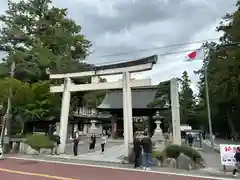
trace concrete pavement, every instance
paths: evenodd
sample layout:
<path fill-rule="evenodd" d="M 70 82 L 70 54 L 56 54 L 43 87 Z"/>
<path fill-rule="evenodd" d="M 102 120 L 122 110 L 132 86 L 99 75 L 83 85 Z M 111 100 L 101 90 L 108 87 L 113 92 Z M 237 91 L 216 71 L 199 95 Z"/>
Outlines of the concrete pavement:
<path fill-rule="evenodd" d="M 84 139 L 83 137 L 79 143 L 78 148 L 78 154 L 80 155 L 84 154 L 89 153 L 89 144 L 90 142 L 88 137 L 84 137 Z M 106 148 L 110 148 L 115 146 L 123 144 L 123 142 L 118 140 L 114 141 L 114 140 L 109 139 L 106 145 Z M 73 155 L 73 143 L 70 141 L 69 141 L 66 147 L 66 154 L 71 155 Z M 101 142 L 100 138 L 97 138 L 96 143 L 95 149 L 96 151 L 100 151 L 101 148 L 100 143 Z"/>
<path fill-rule="evenodd" d="M 107 143 L 106 146 L 106 148 L 104 154 L 100 154 L 100 150 L 93 152 L 91 152 L 80 154 L 77 156 L 62 154 L 64 155 L 47 155 L 54 158 L 72 159 L 88 161 L 99 162 L 117 163 L 121 163 L 123 162 L 123 158 L 121 158 L 124 154 L 124 146 L 123 144 L 109 147 Z"/>
<path fill-rule="evenodd" d="M 189 172 L 179 173 L 159 171 L 146 171 L 127 168 L 111 167 L 102 166 L 98 165 L 92 165 L 68 163 L 62 163 L 43 161 L 32 160 L 14 159 L 7 159 L 0 162 L 0 175 L 1 179 L 5 180 L 9 179 L 14 180 L 34 180 L 32 179 L 41 180 L 53 179 L 64 180 L 120 180 L 125 179 L 137 180 L 141 179 L 154 180 L 164 179 L 165 180 L 211 180 L 233 180 L 233 178 L 219 177 L 209 176 L 190 174 Z"/>
<path fill-rule="evenodd" d="M 114 140 L 112 139 L 108 139 L 106 144 L 105 145 L 105 151 L 103 155 L 100 154 L 101 150 L 101 139 L 99 138 L 96 139 L 95 151 L 90 153 L 89 148 L 90 138 L 88 137 L 83 137 L 79 143 L 78 148 L 78 156 L 74 156 L 73 153 L 73 144 L 72 142 L 68 142 L 66 149 L 66 154 L 56 155 L 46 155 L 46 156 L 54 158 L 69 159 L 71 159 L 83 161 L 102 162 L 115 163 L 122 163 L 123 161 L 124 149 L 123 140 L 121 139 Z"/>
<path fill-rule="evenodd" d="M 208 167 L 215 167 L 220 168 L 221 166 L 220 154 L 218 152 L 214 151 L 213 153 L 211 147 L 205 144 L 203 144 L 203 150 L 204 151 L 200 152 L 202 156 L 205 160 Z"/>

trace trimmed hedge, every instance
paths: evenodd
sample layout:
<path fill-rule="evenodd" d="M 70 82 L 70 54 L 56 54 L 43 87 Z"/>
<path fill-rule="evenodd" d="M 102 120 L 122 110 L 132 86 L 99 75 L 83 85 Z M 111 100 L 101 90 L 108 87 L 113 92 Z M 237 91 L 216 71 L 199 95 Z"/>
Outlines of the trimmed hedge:
<path fill-rule="evenodd" d="M 196 163 L 200 163 L 203 159 L 199 152 L 193 148 L 185 145 L 180 146 L 178 145 L 169 145 L 161 152 L 156 152 L 158 151 L 153 152 L 153 157 L 155 157 L 160 160 L 163 160 L 165 158 L 172 158 L 177 159 L 180 154 L 182 153 L 189 157 L 190 158 Z"/>
<path fill-rule="evenodd" d="M 40 151 L 41 147 L 42 148 L 50 149 L 53 148 L 54 144 L 54 142 L 48 137 L 50 136 L 46 136 L 41 134 L 34 134 L 32 135 L 27 135 L 26 138 L 26 143 L 34 149 L 38 151 Z"/>
<path fill-rule="evenodd" d="M 164 159 L 164 155 L 165 157 L 163 150 L 162 152 L 158 151 L 153 151 L 152 153 L 152 157 L 157 159 L 161 161 Z"/>
<path fill-rule="evenodd" d="M 200 153 L 195 149 L 191 147 L 184 145 L 180 148 L 182 149 L 182 153 L 183 153 L 189 157 L 196 163 L 201 163 L 199 162 L 203 161 L 203 159 Z"/>

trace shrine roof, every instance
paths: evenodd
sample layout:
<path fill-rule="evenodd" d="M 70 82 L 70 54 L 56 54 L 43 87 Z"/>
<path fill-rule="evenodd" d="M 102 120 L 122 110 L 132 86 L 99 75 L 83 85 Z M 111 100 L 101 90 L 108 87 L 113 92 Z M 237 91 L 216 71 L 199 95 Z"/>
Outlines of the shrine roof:
<path fill-rule="evenodd" d="M 157 86 L 153 87 L 148 87 L 138 88 L 132 89 L 132 108 L 135 109 L 152 109 L 147 106 L 155 99 L 155 97 L 157 90 Z M 111 91 L 107 93 L 104 99 L 101 104 L 96 108 L 101 109 L 123 109 L 123 94 L 121 90 L 114 90 L 116 91 Z"/>
<path fill-rule="evenodd" d="M 155 64 L 157 63 L 157 55 L 151 55 L 153 56 L 145 57 L 140 59 L 127 61 L 119 63 L 110 64 L 104 65 L 95 65 L 94 69 L 98 71 L 101 70 L 110 69 L 121 68 L 133 66 L 139 65 L 146 64 L 150 63 Z"/>

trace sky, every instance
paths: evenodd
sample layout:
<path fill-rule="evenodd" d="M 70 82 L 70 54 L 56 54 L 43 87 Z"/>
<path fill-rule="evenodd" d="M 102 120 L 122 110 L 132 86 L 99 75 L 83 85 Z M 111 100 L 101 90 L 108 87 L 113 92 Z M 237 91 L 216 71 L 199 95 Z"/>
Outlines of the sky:
<path fill-rule="evenodd" d="M 188 63 L 183 61 L 184 57 L 189 53 L 179 53 L 171 55 L 161 55 L 161 54 L 195 49 L 200 47 L 202 43 L 198 43 L 188 44 L 171 48 L 162 48 L 160 47 L 176 44 L 182 44 L 211 39 L 216 39 L 222 34 L 215 31 L 216 27 L 226 13 L 233 12 L 236 8 L 236 0 L 72 0 L 68 1 L 60 0 L 53 0 L 53 4 L 58 7 L 68 8 L 68 16 L 82 26 L 82 33 L 92 42 L 91 55 L 86 59 L 91 63 L 99 64 L 112 63 L 124 60 L 132 60 L 143 57 L 154 55 L 159 55 L 158 62 L 151 71 L 135 74 L 132 76 L 137 79 L 146 78 L 152 78 L 152 84 L 157 84 L 162 81 L 168 80 L 174 77 L 180 77 L 183 71 L 187 71 L 192 81 L 192 88 L 196 91 L 198 77 L 192 72 L 201 68 L 203 62 L 199 61 Z M 7 6 L 7 0 L 0 0 L 0 13 L 4 12 Z M 107 79 L 111 81 L 122 78 L 119 76 L 114 76 Z"/>

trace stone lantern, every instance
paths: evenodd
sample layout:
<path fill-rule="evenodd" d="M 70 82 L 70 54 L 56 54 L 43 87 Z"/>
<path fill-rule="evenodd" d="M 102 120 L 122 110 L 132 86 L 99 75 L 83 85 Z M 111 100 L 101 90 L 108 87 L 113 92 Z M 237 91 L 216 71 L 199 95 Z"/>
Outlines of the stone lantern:
<path fill-rule="evenodd" d="M 163 133 L 161 127 L 161 122 L 162 124 L 161 120 L 163 119 L 160 115 L 159 111 L 157 111 L 155 116 L 153 116 L 153 120 L 155 120 L 156 126 L 156 128 L 152 137 L 153 145 L 154 143 L 154 148 L 158 150 L 162 150 L 164 147 L 165 137 L 164 139 Z"/>

